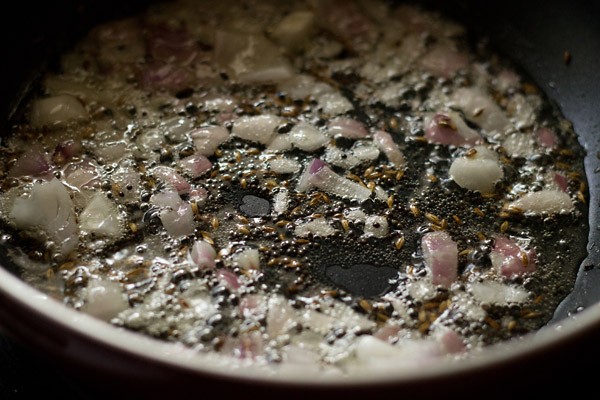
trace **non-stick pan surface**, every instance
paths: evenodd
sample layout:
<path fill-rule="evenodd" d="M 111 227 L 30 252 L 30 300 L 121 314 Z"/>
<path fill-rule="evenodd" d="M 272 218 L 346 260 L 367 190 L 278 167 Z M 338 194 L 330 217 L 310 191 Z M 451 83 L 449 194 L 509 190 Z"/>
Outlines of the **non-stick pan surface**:
<path fill-rule="evenodd" d="M 600 254 L 596 244 L 600 244 L 598 207 L 600 138 L 600 26 L 597 22 L 600 6 L 581 1 L 516 2 L 508 1 L 438 1 L 425 1 L 426 5 L 438 6 L 467 25 L 473 31 L 488 36 L 492 44 L 523 68 L 558 105 L 572 123 L 588 153 L 585 162 L 589 188 L 590 215 L 589 254 L 581 266 L 574 291 L 560 307 L 553 322 L 559 324 L 600 300 Z M 0 110 L 3 120 L 10 111 L 18 92 L 42 60 L 69 44 L 95 22 L 132 12 L 143 2 L 87 1 L 61 1 L 48 4 L 19 3 L 13 12 L 2 14 L 2 38 L 5 47 L 0 80 Z M 438 379 L 435 386 L 422 381 L 402 385 L 402 395 L 419 394 L 467 394 L 496 398 L 519 393 L 545 393 L 545 388 L 576 384 L 567 382 L 578 378 L 579 384 L 588 383 L 582 363 L 600 357 L 600 347 L 593 336 L 600 334 L 600 311 L 596 323 L 586 323 L 586 330 L 577 331 L 573 340 L 564 340 L 511 362 L 506 360 L 500 365 Z M 30 352 L 38 352 L 44 361 L 34 365 L 46 367 L 47 356 L 52 364 L 60 360 L 68 373 L 86 381 L 85 388 L 93 394 L 119 391 L 117 384 L 146 393 L 153 391 L 166 394 L 178 391 L 178 387 L 158 387 L 147 381 L 147 391 L 134 380 L 127 386 L 130 375 L 119 379 L 109 373 L 110 363 L 120 359 L 107 354 L 104 360 L 87 359 L 83 369 L 76 368 L 82 361 L 63 356 L 68 353 L 34 339 L 57 327 L 35 325 L 35 318 L 24 318 L 16 313 L 29 311 L 19 305 L 19 300 L 3 294 L 0 284 L 0 325 L 16 340 L 27 346 L 25 352 L 7 353 L 9 357 L 23 357 Z M 292 393 L 288 387 L 264 388 L 247 382 L 230 384 L 220 380 L 221 393 L 242 394 L 246 391 L 303 397 L 310 388 L 295 387 Z M 337 388 L 335 392 L 324 391 L 332 395 L 342 392 L 348 397 L 355 398 L 375 395 L 377 390 L 394 393 L 396 389 L 393 383 L 378 388 L 370 387 L 349 389 Z M 181 389 L 194 387 L 194 374 L 172 372 L 164 378 L 177 380 Z M 96 357 L 107 349 L 86 353 L 86 357 Z M 31 371 L 22 363 L 20 373 L 31 376 Z M 161 367 L 146 365 L 152 371 L 161 373 Z M 144 368 L 143 363 L 136 363 L 130 368 Z M 570 63 L 565 62 L 566 51 L 571 55 Z M 117 372 L 124 367 L 115 365 Z M 547 377 L 558 374 L 556 379 Z"/>

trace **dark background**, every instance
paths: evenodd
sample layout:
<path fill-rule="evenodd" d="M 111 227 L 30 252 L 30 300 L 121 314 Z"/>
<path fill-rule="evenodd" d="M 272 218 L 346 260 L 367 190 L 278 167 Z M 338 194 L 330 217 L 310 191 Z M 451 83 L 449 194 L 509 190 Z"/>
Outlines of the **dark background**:
<path fill-rule="evenodd" d="M 586 306 L 600 299 L 600 271 L 598 267 L 597 233 L 598 183 L 596 171 L 599 167 L 596 155 L 600 145 L 600 2 L 568 1 L 520 2 L 506 1 L 424 1 L 428 4 L 439 5 L 463 21 L 473 30 L 488 35 L 496 46 L 532 74 L 533 79 L 558 103 L 567 118 L 573 121 L 576 132 L 581 134 L 589 153 L 586 163 L 590 185 L 591 218 L 590 255 L 580 272 L 575 292 L 559 311 L 557 318 L 562 318 L 580 306 Z M 1 39 L 7 55 L 0 64 L 0 114 L 6 116 L 18 90 L 43 59 L 71 40 L 80 36 L 91 23 L 118 14 L 124 15 L 133 11 L 143 1 L 74 1 L 60 0 L 41 3 L 24 1 L 12 5 L 11 11 L 0 14 Z M 574 392 L 581 389 L 594 390 L 600 375 L 597 371 L 600 360 L 600 328 L 588 332 L 559 348 L 555 348 L 542 355 L 500 368 L 484 375 L 447 383 L 449 387 L 421 388 L 416 393 L 456 394 L 464 398 L 518 398 Z M 77 377 L 56 360 L 23 343 L 16 337 L 8 337 L 0 332 L 0 399 L 25 399 L 41 393 L 47 398 L 92 399 L 108 396 L 115 398 L 137 397 L 112 385 L 101 375 L 84 374 Z M 352 398 L 373 398 L 380 393 L 371 387 L 368 391 L 355 391 Z M 409 394 L 392 388 L 381 388 L 381 394 L 392 394 L 396 397 Z M 565 50 L 572 54 L 571 64 L 566 65 L 563 60 Z M 246 396 L 253 394 L 240 387 L 239 394 Z"/>

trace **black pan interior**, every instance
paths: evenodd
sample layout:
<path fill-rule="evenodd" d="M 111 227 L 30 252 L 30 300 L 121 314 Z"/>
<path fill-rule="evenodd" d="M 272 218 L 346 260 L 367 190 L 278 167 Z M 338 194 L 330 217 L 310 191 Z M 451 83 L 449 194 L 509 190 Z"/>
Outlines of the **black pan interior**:
<path fill-rule="evenodd" d="M 600 62 L 600 27 L 595 20 L 600 11 L 600 5 L 582 1 L 547 1 L 541 5 L 536 2 L 491 1 L 485 2 L 472 0 L 452 1 L 423 0 L 425 6 L 440 9 L 465 24 L 474 32 L 489 37 L 492 45 L 522 67 L 559 107 L 567 118 L 573 122 L 574 128 L 587 152 L 585 164 L 589 187 L 590 214 L 589 227 L 588 256 L 581 265 L 574 290 L 558 309 L 553 321 L 558 321 L 600 300 L 600 251 L 595 244 L 600 243 L 598 200 L 600 161 L 600 81 L 597 67 Z M 14 5 L 12 11 L 3 13 L 0 19 L 4 51 L 0 82 L 0 114 L 2 121 L 6 121 L 24 88 L 45 60 L 69 46 L 93 25 L 107 19 L 131 14 L 148 1 L 138 0 L 120 2 L 113 0 L 60 0 L 33 4 L 25 1 Z M 571 55 L 570 63 L 565 62 L 565 51 Z M 8 126 L 3 124 L 3 133 Z M 5 265 L 6 259 L 0 259 Z"/>

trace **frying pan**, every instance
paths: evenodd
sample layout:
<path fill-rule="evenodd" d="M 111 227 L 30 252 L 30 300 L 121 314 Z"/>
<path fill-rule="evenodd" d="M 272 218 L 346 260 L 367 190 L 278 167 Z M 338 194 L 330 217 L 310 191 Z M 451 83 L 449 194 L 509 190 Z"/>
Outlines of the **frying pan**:
<path fill-rule="evenodd" d="M 594 334 L 600 333 L 600 252 L 598 196 L 600 163 L 600 72 L 600 26 L 596 20 L 600 7 L 583 1 L 547 1 L 541 6 L 532 2 L 490 1 L 461 1 L 453 2 L 425 0 L 423 4 L 440 9 L 466 25 L 472 32 L 489 37 L 491 44 L 521 67 L 556 103 L 573 126 L 587 152 L 585 165 L 589 186 L 589 221 L 588 256 L 581 264 L 573 291 L 559 307 L 548 327 L 524 341 L 498 349 L 485 358 L 448 368 L 415 371 L 396 378 L 391 370 L 389 375 L 359 377 L 352 382 L 314 382 L 300 376 L 284 380 L 273 379 L 248 372 L 238 372 L 196 362 L 183 351 L 131 334 L 118 332 L 105 324 L 44 299 L 39 293 L 18 279 L 9 268 L 0 268 L 0 324 L 7 333 L 33 351 L 47 357 L 79 378 L 91 382 L 101 381 L 106 394 L 118 390 L 123 394 L 197 394 L 216 387 L 220 395 L 251 394 L 265 398 L 299 398 L 317 394 L 355 398 L 387 393 L 396 395 L 465 395 L 464 383 L 468 379 L 468 391 L 476 390 L 512 380 L 512 386 L 503 391 L 497 388 L 480 394 L 494 398 L 494 391 L 505 394 L 513 390 L 526 390 L 516 384 L 535 370 L 551 372 L 550 366 L 579 342 L 590 343 Z M 113 0 L 59 1 L 32 4 L 25 1 L 15 5 L 13 11 L 2 15 L 4 50 L 1 85 L 0 110 L 3 121 L 10 114 L 26 85 L 43 62 L 70 45 L 95 23 L 135 12 L 144 1 L 117 2 Z M 571 63 L 565 63 L 563 56 L 567 50 L 572 56 Z M 8 262 L 3 255 L 0 262 L 8 267 Z"/>

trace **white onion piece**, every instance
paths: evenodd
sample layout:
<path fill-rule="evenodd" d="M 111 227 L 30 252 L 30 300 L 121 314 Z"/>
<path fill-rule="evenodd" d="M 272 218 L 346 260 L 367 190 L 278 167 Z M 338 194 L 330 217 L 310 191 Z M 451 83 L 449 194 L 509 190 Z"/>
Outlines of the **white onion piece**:
<path fill-rule="evenodd" d="M 279 134 L 275 135 L 271 142 L 267 147 L 267 150 L 275 152 L 284 152 L 292 149 L 292 143 L 290 135 L 286 133 L 287 134 Z"/>
<path fill-rule="evenodd" d="M 535 121 L 535 109 L 541 102 L 539 97 L 531 95 L 527 97 L 521 94 L 515 94 L 510 99 L 507 106 L 507 110 L 517 129 L 524 129 L 532 126 Z"/>
<path fill-rule="evenodd" d="M 161 123 L 160 128 L 164 133 L 171 141 L 180 142 L 186 140 L 186 134 L 192 129 L 194 125 L 194 121 L 187 117 L 177 116 L 179 117 L 174 117 Z"/>
<path fill-rule="evenodd" d="M 63 174 L 64 184 L 74 190 L 79 190 L 91 188 L 99 184 L 101 174 L 99 168 L 100 168 L 95 162 L 90 159 L 84 158 L 83 160 L 75 163 L 68 163 L 63 170 Z"/>
<path fill-rule="evenodd" d="M 403 154 L 400 150 L 398 146 L 394 141 L 391 135 L 387 132 L 379 130 L 373 134 L 373 140 L 378 147 L 382 150 L 390 162 L 391 162 L 397 167 L 401 167 L 405 165 L 405 160 Z"/>
<path fill-rule="evenodd" d="M 293 77 L 293 71 L 288 60 L 283 57 L 278 47 L 261 35 L 221 30 L 217 30 L 215 34 L 214 54 L 217 65 L 228 72 L 232 78 L 240 82 L 245 83 L 279 82 Z"/>
<path fill-rule="evenodd" d="M 194 130 L 189 134 L 198 153 L 208 157 L 214 154 L 215 150 L 223 143 L 229 139 L 229 132 L 224 127 L 218 126 L 208 126 L 206 127 L 202 127 Z"/>
<path fill-rule="evenodd" d="M 273 215 L 279 215 L 283 213 L 287 210 L 289 203 L 289 194 L 288 189 L 282 188 L 274 195 L 273 202 Z"/>
<path fill-rule="evenodd" d="M 305 365 L 311 369 L 311 370 L 320 364 L 320 356 L 317 352 L 304 347 L 302 347 L 295 345 L 287 345 L 281 348 L 284 364 L 285 366 L 287 363 Z"/>
<path fill-rule="evenodd" d="M 282 295 L 272 295 L 269 299 L 267 305 L 267 312 L 266 319 L 267 325 L 266 329 L 270 338 L 276 338 L 280 335 L 285 333 L 295 326 L 296 322 L 296 313 L 287 300 Z"/>
<path fill-rule="evenodd" d="M 450 167 L 449 172 L 450 177 L 460 186 L 466 189 L 480 192 L 485 194 L 493 192 L 495 185 L 504 175 L 503 170 L 497 159 L 497 155 L 492 151 L 482 146 L 476 146 L 474 150 L 478 151 L 474 155 L 461 157 L 454 160 Z"/>
<path fill-rule="evenodd" d="M 536 192 L 530 192 L 518 199 L 510 203 L 508 206 L 523 210 L 526 215 L 559 214 L 569 213 L 574 210 L 574 205 L 569 195 L 561 190 L 543 190 Z"/>
<path fill-rule="evenodd" d="M 279 90 L 285 93 L 294 100 L 303 100 L 310 97 L 315 98 L 315 99 L 326 93 L 330 93 L 334 91 L 332 87 L 324 82 L 318 81 L 311 75 L 300 74 L 294 76 L 278 85 Z"/>
<path fill-rule="evenodd" d="M 304 122 L 300 122 L 292 128 L 289 134 L 290 140 L 293 146 L 308 152 L 313 152 L 322 147 L 329 141 L 329 138 L 317 128 L 313 125 Z"/>
<path fill-rule="evenodd" d="M 217 269 L 217 276 L 222 283 L 231 291 L 237 290 L 242 285 L 236 274 L 224 268 Z"/>
<path fill-rule="evenodd" d="M 170 167 L 164 166 L 158 166 L 153 168 L 150 172 L 152 176 L 159 180 L 164 182 L 172 188 L 176 190 L 178 194 L 183 194 L 188 193 L 191 187 L 189 183 L 186 179 L 179 174 L 176 170 Z"/>
<path fill-rule="evenodd" d="M 492 265 L 498 272 L 501 276 L 509 278 L 522 275 L 528 273 L 533 272 L 537 269 L 536 260 L 536 252 L 532 249 L 528 250 L 521 247 L 516 241 L 501 235 L 497 235 L 494 239 L 494 247 L 490 254 L 490 258 Z"/>
<path fill-rule="evenodd" d="M 339 136 L 348 138 L 353 139 L 359 139 L 364 138 L 368 136 L 368 132 L 364 124 L 354 119 L 345 117 L 337 117 L 329 122 L 327 128 L 329 134 L 333 136 Z"/>
<path fill-rule="evenodd" d="M 535 139 L 532 134 L 521 132 L 516 132 L 511 134 L 503 141 L 502 146 L 510 157 L 526 157 L 535 154 L 536 148 L 536 143 Z"/>
<path fill-rule="evenodd" d="M 276 42 L 293 52 L 298 50 L 305 46 L 311 39 L 316 30 L 315 17 L 311 11 L 299 10 L 290 13 L 283 17 L 281 21 L 273 28 L 271 35 Z"/>
<path fill-rule="evenodd" d="M 535 136 L 539 144 L 544 147 L 549 148 L 553 148 L 558 144 L 558 139 L 556 133 L 551 129 L 546 127 L 542 127 L 535 132 Z"/>
<path fill-rule="evenodd" d="M 340 323 L 343 322 L 333 316 L 314 310 L 310 309 L 306 309 L 300 312 L 300 316 L 303 326 L 304 326 L 314 332 L 324 335 L 328 333 L 335 323 Z"/>
<path fill-rule="evenodd" d="M 325 218 L 321 217 L 311 221 L 303 223 L 297 225 L 294 232 L 296 236 L 305 237 L 309 236 L 311 234 L 315 236 L 324 237 L 330 236 L 335 233 L 335 229 L 329 224 Z"/>
<path fill-rule="evenodd" d="M 82 307 L 82 311 L 102 320 L 109 321 L 123 311 L 129 308 L 129 303 L 120 283 L 104 279 L 105 280 L 91 280 L 86 287 L 86 294 L 85 303 Z"/>
<path fill-rule="evenodd" d="M 125 158 L 129 154 L 128 149 L 128 144 L 124 141 L 114 141 L 112 142 L 106 142 L 99 146 L 95 146 L 92 150 L 100 162 L 104 163 L 104 164 L 108 163 L 117 162 Z"/>
<path fill-rule="evenodd" d="M 276 128 L 281 125 L 284 121 L 283 119 L 277 116 L 268 114 L 253 116 L 244 116 L 237 119 L 233 122 L 232 134 L 242 139 L 267 145 L 272 141 L 276 133 Z"/>
<path fill-rule="evenodd" d="M 44 84 L 47 92 L 53 96 L 60 95 L 69 95 L 76 98 L 85 104 L 94 101 L 98 101 L 100 96 L 97 90 L 95 90 L 84 83 L 69 79 L 62 76 L 50 76 L 45 79 Z"/>
<path fill-rule="evenodd" d="M 111 178 L 114 183 L 118 185 L 119 189 L 119 192 L 115 198 L 117 202 L 126 203 L 130 203 L 138 201 L 141 187 L 141 180 L 139 172 L 133 163 L 123 163 L 111 174 Z"/>
<path fill-rule="evenodd" d="M 318 22 L 322 28 L 328 30 L 337 38 L 352 52 L 360 52 L 368 50 L 375 43 L 378 33 L 375 25 L 357 3 L 339 0 L 323 1 L 314 3 Z"/>
<path fill-rule="evenodd" d="M 364 232 L 366 236 L 372 236 L 377 238 L 381 238 L 386 236 L 389 232 L 388 223 L 386 218 L 382 216 L 368 216 L 365 221 Z"/>
<path fill-rule="evenodd" d="M 237 104 L 236 99 L 228 95 L 208 95 L 202 99 L 203 103 L 203 108 L 209 111 L 230 112 L 234 110 Z"/>
<path fill-rule="evenodd" d="M 334 195 L 345 198 L 361 201 L 367 200 L 371 195 L 371 190 L 355 182 L 345 178 L 337 174 L 333 171 L 320 159 L 314 159 L 306 168 L 299 180 L 297 185 L 296 190 L 303 193 L 313 187 L 320 189 Z"/>
<path fill-rule="evenodd" d="M 143 148 L 143 149 L 152 151 L 155 150 L 160 150 L 164 146 L 165 142 L 165 137 L 163 133 L 158 129 L 149 129 L 151 130 L 146 130 L 142 133 L 135 139 L 137 144 Z"/>
<path fill-rule="evenodd" d="M 360 364 L 356 367 L 366 366 L 371 370 L 387 370 L 391 368 L 414 368 L 418 366 L 428 366 L 439 362 L 444 357 L 449 355 L 463 352 L 466 347 L 461 337 L 455 332 L 447 328 L 442 328 L 438 331 L 434 331 L 429 338 L 419 339 L 403 338 L 393 345 L 370 335 L 363 335 L 358 339 L 354 352 Z"/>
<path fill-rule="evenodd" d="M 260 267 L 260 258 L 259 253 L 257 249 L 249 248 L 251 249 L 245 249 L 238 253 L 233 254 L 232 259 L 234 266 L 237 266 L 244 270 L 259 269 Z"/>
<path fill-rule="evenodd" d="M 434 331 L 433 337 L 439 345 L 440 355 L 454 354 L 463 352 L 467 349 L 465 343 L 461 337 L 454 331 L 445 327 L 440 328 Z"/>
<path fill-rule="evenodd" d="M 328 164 L 333 165 L 346 169 L 350 169 L 360 164 L 361 160 L 355 156 L 353 150 L 344 150 L 332 145 L 326 147 L 326 151 L 323 158 Z"/>
<path fill-rule="evenodd" d="M 424 260 L 431 276 L 431 280 L 434 285 L 440 285 L 444 287 L 448 287 L 458 278 L 458 255 L 457 244 L 452 239 L 449 234 L 443 231 L 427 232 L 422 238 L 421 244 Z"/>
<path fill-rule="evenodd" d="M 194 154 L 180 160 L 179 163 L 180 168 L 188 173 L 195 178 L 204 175 L 212 169 L 212 164 L 208 158 L 200 154 Z"/>
<path fill-rule="evenodd" d="M 492 281 L 485 281 L 483 282 L 475 282 L 471 283 L 469 290 L 473 297 L 477 302 L 482 303 L 502 305 L 506 305 L 510 303 L 523 303 L 528 299 L 529 293 L 523 287 Z"/>
<path fill-rule="evenodd" d="M 498 73 L 495 78 L 492 82 L 499 91 L 505 92 L 511 89 L 517 88 L 520 82 L 520 77 L 512 70 L 504 69 Z"/>
<path fill-rule="evenodd" d="M 269 169 L 274 172 L 280 174 L 287 174 L 294 173 L 298 172 L 301 168 L 301 164 L 297 161 L 292 159 L 286 158 L 281 158 L 277 159 L 269 160 Z"/>
<path fill-rule="evenodd" d="M 424 137 L 431 143 L 447 145 L 462 146 L 473 145 L 481 141 L 481 136 L 474 130 L 469 127 L 458 113 L 452 111 L 448 111 L 443 113 L 438 113 L 431 117 L 428 116 L 425 120 L 425 133 Z"/>
<path fill-rule="evenodd" d="M 326 93 L 322 95 L 318 98 L 318 106 L 323 113 L 331 115 L 340 115 L 352 110 L 354 107 L 350 101 L 340 93 L 336 92 L 332 93 Z"/>
<path fill-rule="evenodd" d="M 159 207 L 159 217 L 164 227 L 172 237 L 179 237 L 189 235 L 194 232 L 194 218 L 191 205 L 185 202 L 180 198 L 178 193 L 174 191 L 167 191 L 154 194 L 150 199 L 150 204 L 154 205 Z"/>
<path fill-rule="evenodd" d="M 16 177 L 27 176 L 38 177 L 46 175 L 50 172 L 51 167 L 50 160 L 43 147 L 37 144 L 33 144 L 28 148 L 19 156 L 14 164 L 10 169 L 8 173 L 8 177 Z"/>
<path fill-rule="evenodd" d="M 469 58 L 467 54 L 456 49 L 452 42 L 447 40 L 443 41 L 438 41 L 420 60 L 420 66 L 435 76 L 445 78 L 451 78 L 459 71 L 468 67 L 469 65 Z"/>
<path fill-rule="evenodd" d="M 70 122 L 86 120 L 90 117 L 85 107 L 74 97 L 66 94 L 35 100 L 32 105 L 30 121 L 31 125 L 37 128 L 45 127 L 54 128 L 60 127 Z"/>
<path fill-rule="evenodd" d="M 189 260 L 195 265 L 202 268 L 215 268 L 216 263 L 215 262 L 217 255 L 216 251 L 212 245 L 202 240 L 198 240 L 194 242 L 191 251 L 190 249 Z"/>
<path fill-rule="evenodd" d="M 99 236 L 113 238 L 117 238 L 122 235 L 124 226 L 123 220 L 115 204 L 108 199 L 104 194 L 99 192 L 94 195 L 92 199 L 79 216 L 80 228 L 82 232 L 89 233 Z"/>
<path fill-rule="evenodd" d="M 351 151 L 356 157 L 358 159 L 362 161 L 372 161 L 378 158 L 380 153 L 379 149 L 375 144 L 370 141 L 356 141 L 353 145 Z"/>
<path fill-rule="evenodd" d="M 34 184 L 29 198 L 16 198 L 8 218 L 13 221 L 18 229 L 30 230 L 31 234 L 36 238 L 49 239 L 49 247 L 63 258 L 76 248 L 79 242 L 78 233 L 78 228 L 73 203 L 69 194 L 64 185 L 55 178 L 48 182 Z"/>
<path fill-rule="evenodd" d="M 197 186 L 198 187 L 192 187 L 189 192 L 188 194 L 189 200 L 196 203 L 197 205 L 204 204 L 208 197 L 208 192 L 205 188 Z"/>
<path fill-rule="evenodd" d="M 454 105 L 463 111 L 467 119 L 473 122 L 479 126 L 489 135 L 499 134 L 502 135 L 512 128 L 512 125 L 503 111 L 495 101 L 487 94 L 476 88 L 470 87 L 468 88 L 460 88 L 456 90 L 452 96 L 452 101 Z"/>

